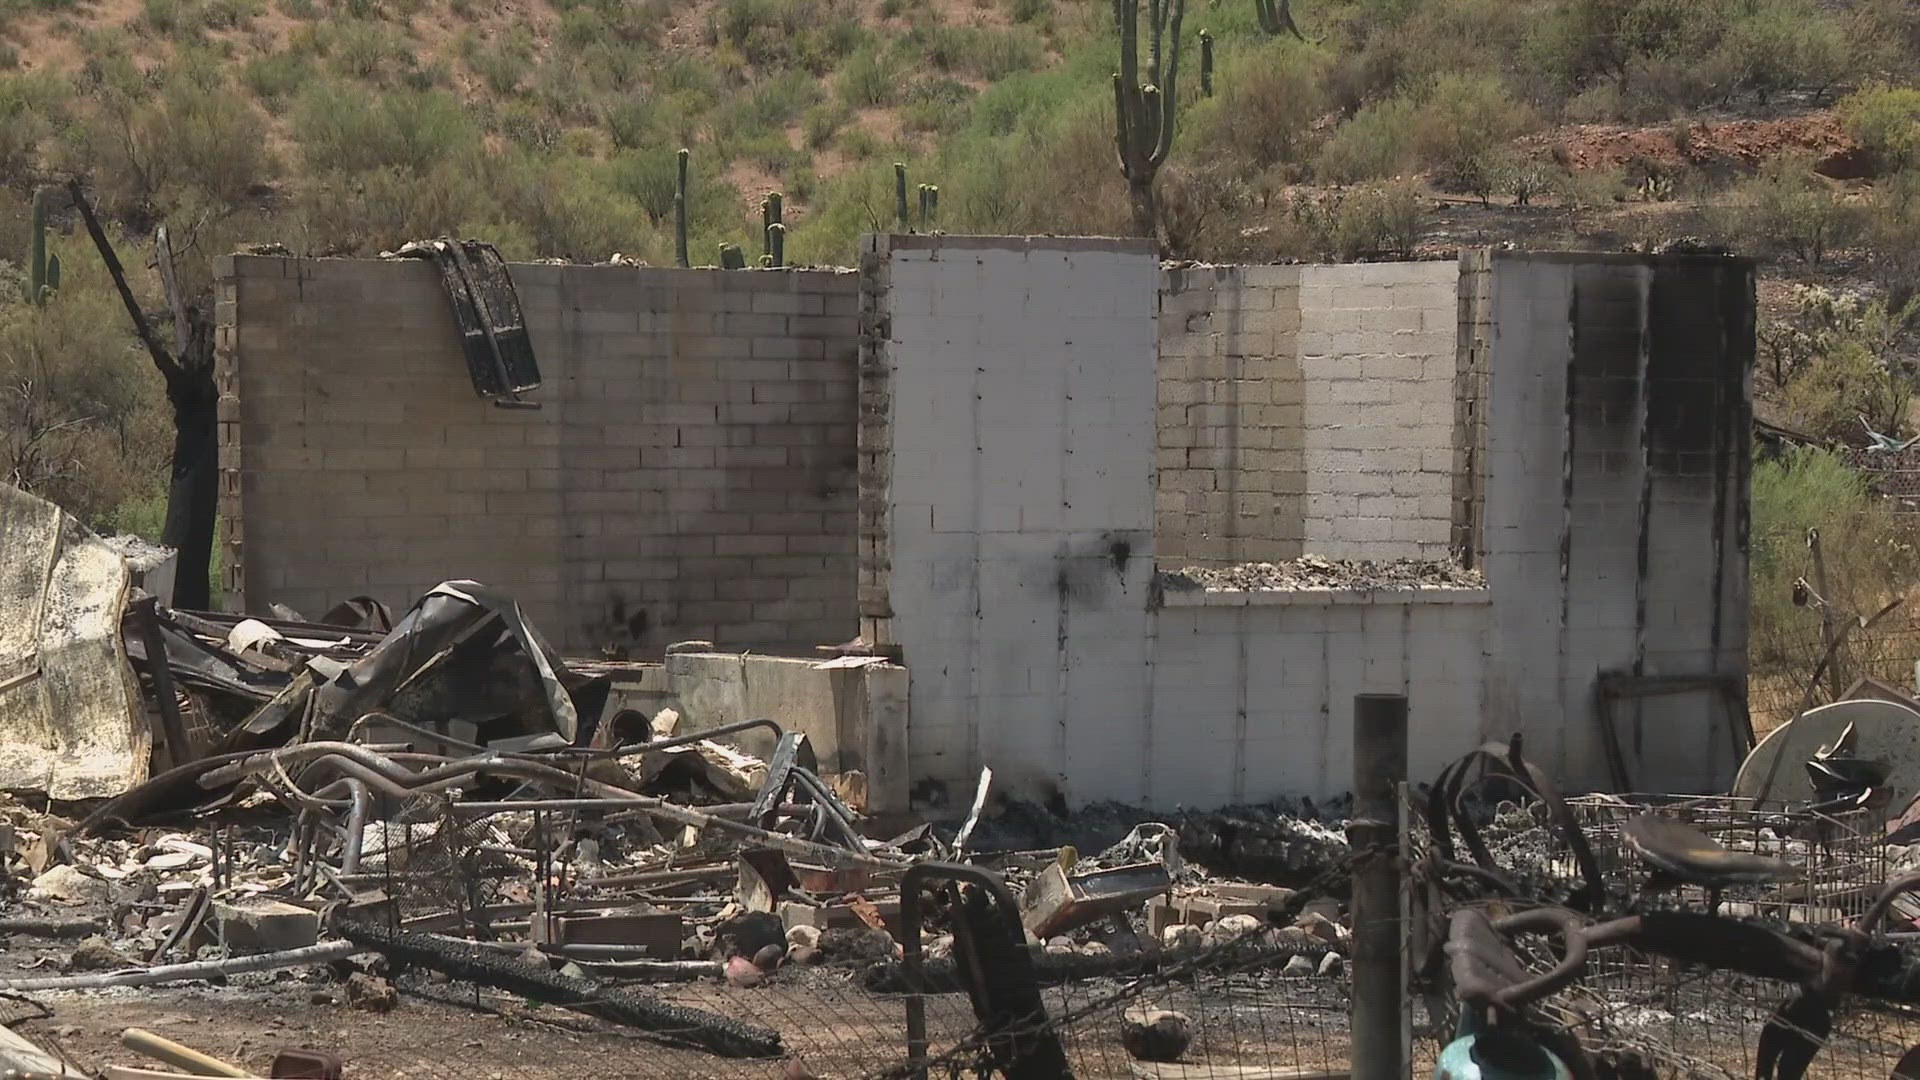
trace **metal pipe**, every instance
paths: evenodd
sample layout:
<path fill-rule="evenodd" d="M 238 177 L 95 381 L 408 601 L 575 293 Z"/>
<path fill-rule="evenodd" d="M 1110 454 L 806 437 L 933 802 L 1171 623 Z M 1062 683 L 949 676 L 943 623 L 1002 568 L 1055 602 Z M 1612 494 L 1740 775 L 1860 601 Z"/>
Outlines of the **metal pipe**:
<path fill-rule="evenodd" d="M 1401 852 L 1399 791 L 1407 772 L 1407 699 L 1404 695 L 1362 694 L 1355 697 L 1352 727 L 1354 816 L 1348 827 L 1349 846 L 1360 858 L 1353 873 L 1350 906 L 1352 925 L 1352 1080 L 1403 1080 L 1411 1074 L 1404 984 L 1400 862 Z"/>
<path fill-rule="evenodd" d="M 347 778 L 341 782 L 347 785 L 352 801 L 343 842 L 341 872 L 348 874 L 357 873 L 361 859 L 366 825 L 371 814 L 372 804 L 371 792 L 364 782 L 356 778 Z"/>
<path fill-rule="evenodd" d="M 274 970 L 289 967 L 322 963 L 351 955 L 362 949 L 350 942 L 332 941 L 287 951 L 150 968 L 46 978 L 0 980 L 0 990 L 19 992 L 67 989 L 86 989 L 122 986 L 142 986 L 202 979 L 212 976 Z"/>
<path fill-rule="evenodd" d="M 621 800 L 660 819 L 697 828 L 714 828 L 742 836 L 782 852 L 834 866 L 849 864 L 878 868 L 898 866 L 905 860 L 880 859 L 868 853 L 815 843 L 697 811 L 537 762 L 491 754 L 450 762 L 415 773 L 406 772 L 391 759 L 349 742 L 320 741 L 258 754 L 200 777 L 201 785 L 211 787 L 233 782 L 243 776 L 284 769 L 289 761 L 326 765 L 364 780 L 375 789 L 402 799 L 455 785 L 479 773 L 520 778 Z M 401 755 L 406 759 L 443 760 L 431 755 Z"/>

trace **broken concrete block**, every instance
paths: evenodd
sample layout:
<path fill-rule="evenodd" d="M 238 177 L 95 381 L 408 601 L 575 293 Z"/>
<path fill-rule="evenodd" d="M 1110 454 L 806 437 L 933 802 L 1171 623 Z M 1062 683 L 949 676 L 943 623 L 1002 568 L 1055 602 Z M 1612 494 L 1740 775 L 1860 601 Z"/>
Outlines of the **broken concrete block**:
<path fill-rule="evenodd" d="M 217 901 L 214 906 L 214 915 L 220 938 L 231 950 L 245 952 L 274 952 L 310 946 L 317 942 L 320 921 L 318 912 L 280 901 L 256 899 L 236 902 Z"/>
<path fill-rule="evenodd" d="M 808 927 L 822 931 L 830 929 L 849 929 L 868 926 L 851 904 L 813 905 L 784 900 L 778 906 L 778 914 L 783 925 L 789 929 Z M 879 918 L 890 928 L 899 926 L 899 903 L 896 899 L 874 902 L 873 907 Z"/>
<path fill-rule="evenodd" d="M 1023 926 L 1042 937 L 1050 937 L 1137 908 L 1171 890 L 1171 880 L 1164 864 L 1158 862 L 1138 864 L 1082 874 L 1069 874 L 1064 857 L 1041 872 L 1026 889 L 1021 899 Z"/>
<path fill-rule="evenodd" d="M 604 945 L 637 946 L 646 948 L 648 956 L 671 959 L 679 955 L 684 930 L 681 916 L 677 913 L 612 912 L 608 913 L 561 916 L 556 922 L 558 943 L 583 946 Z"/>
<path fill-rule="evenodd" d="M 110 888 L 105 880 L 88 875 L 71 865 L 61 864 L 48 869 L 34 879 L 31 886 L 33 895 L 37 898 L 72 904 L 108 900 Z"/>

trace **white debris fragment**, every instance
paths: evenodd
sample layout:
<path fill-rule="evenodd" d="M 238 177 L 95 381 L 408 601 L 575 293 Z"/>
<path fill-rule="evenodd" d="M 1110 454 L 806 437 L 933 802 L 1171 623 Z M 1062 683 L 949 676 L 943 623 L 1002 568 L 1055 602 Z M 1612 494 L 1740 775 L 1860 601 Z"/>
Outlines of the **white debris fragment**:
<path fill-rule="evenodd" d="M 1188 952 L 1198 950 L 1203 942 L 1203 933 L 1199 927 L 1189 924 L 1177 924 L 1165 927 L 1162 933 L 1162 946 L 1168 950 L 1178 952 Z"/>
<path fill-rule="evenodd" d="M 32 881 L 31 892 L 34 898 L 73 904 L 101 901 L 108 899 L 110 888 L 106 881 L 89 875 L 70 865 L 62 864 L 50 868 Z"/>

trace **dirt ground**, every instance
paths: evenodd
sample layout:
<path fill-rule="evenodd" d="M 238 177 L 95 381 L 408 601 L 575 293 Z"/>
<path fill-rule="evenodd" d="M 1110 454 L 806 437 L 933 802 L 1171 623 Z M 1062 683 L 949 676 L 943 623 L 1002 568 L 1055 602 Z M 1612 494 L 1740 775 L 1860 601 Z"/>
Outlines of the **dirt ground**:
<path fill-rule="evenodd" d="M 371 1080 L 545 1080 L 586 1075 L 648 1077 L 870 1077 L 897 1067 L 905 1058 L 905 998 L 868 994 L 844 972 L 816 969 L 781 972 L 765 987 L 737 990 L 712 981 L 658 987 L 662 997 L 781 1031 L 790 1057 L 771 1061 L 733 1061 L 667 1045 L 565 1010 L 533 1006 L 510 996 L 413 975 L 395 978 L 402 992 L 392 1012 L 369 1012 L 350 1006 L 335 972 L 322 968 L 238 977 L 231 985 L 46 992 L 0 1002 L 0 1017 L 21 1034 L 93 1071 L 108 1065 L 153 1065 L 118 1043 L 125 1027 L 144 1028 L 265 1075 L 274 1054 L 283 1049 L 319 1049 L 340 1055 L 348 1078 Z M 1345 983 L 1338 979 L 1229 976 L 1157 988 L 1143 997 L 1126 995 L 1120 982 L 1101 980 L 1043 991 L 1050 1015 L 1069 1020 L 1060 1028 L 1075 1077 L 1128 1079 L 1132 1063 L 1119 1044 L 1119 1015 L 1131 1003 L 1178 1009 L 1193 1018 L 1198 1037 L 1184 1060 L 1194 1066 L 1343 1068 L 1347 1053 Z M 929 1042 L 936 1057 L 972 1031 L 972 1010 L 963 994 L 928 998 Z M 58 946 L 12 949 L 0 957 L 0 977 L 47 974 L 42 957 L 65 953 Z"/>

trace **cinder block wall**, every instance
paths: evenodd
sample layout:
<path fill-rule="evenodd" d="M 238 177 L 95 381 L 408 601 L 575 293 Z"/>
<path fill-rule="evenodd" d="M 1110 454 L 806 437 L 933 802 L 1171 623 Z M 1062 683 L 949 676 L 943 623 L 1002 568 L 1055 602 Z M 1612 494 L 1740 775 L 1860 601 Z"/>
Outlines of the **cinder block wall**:
<path fill-rule="evenodd" d="M 1179 268 L 1166 271 L 1161 304 L 1156 514 L 1158 560 L 1163 567 L 1281 560 L 1311 553 L 1340 559 L 1439 558 L 1448 554 L 1454 522 L 1457 266 L 1452 261 L 1329 266 Z"/>
<path fill-rule="evenodd" d="M 1543 764 L 1573 786 L 1614 785 L 1613 767 L 1624 767 L 1632 791 L 1721 791 L 1746 750 L 1732 731 L 1744 723 L 1704 689 L 1625 701 L 1615 712 L 1618 748 L 1608 746 L 1596 709 L 1599 674 L 1730 678 L 1744 697 L 1747 625 L 1747 535 L 1751 373 L 1754 350 L 1754 275 L 1751 261 L 1713 256 L 1520 255 L 1495 252 L 1486 264 L 1487 320 L 1489 399 L 1485 422 L 1484 566 L 1495 602 L 1488 661 L 1488 722 L 1495 732 L 1526 731 Z"/>
<path fill-rule="evenodd" d="M 832 271 L 735 272 L 611 267 L 514 266 L 513 272 L 544 378 L 538 411 L 498 410 L 472 392 L 446 300 L 426 263 L 232 257 L 224 267 L 218 316 L 229 603 L 255 611 L 279 601 L 310 615 L 362 592 L 403 608 L 440 579 L 469 577 L 511 590 L 557 644 L 580 651 L 617 641 L 644 656 L 677 639 L 704 638 L 735 648 L 804 649 L 854 634 L 856 275 Z"/>
<path fill-rule="evenodd" d="M 1168 385 L 1152 303 L 1161 276 L 1150 249 L 1134 242 L 1057 239 L 874 237 L 864 267 L 868 360 L 863 366 L 863 626 L 903 647 L 910 676 L 909 767 L 921 805 L 961 808 L 982 765 L 993 767 L 995 791 L 1076 804 L 1109 798 L 1160 808 L 1336 793 L 1350 784 L 1350 700 L 1358 691 L 1421 688 L 1414 716 L 1417 768 L 1434 768 L 1477 742 L 1487 595 L 1477 589 L 1444 596 L 1307 593 L 1268 598 L 1298 602 L 1255 608 L 1240 594 L 1155 594 L 1154 403 Z M 1219 316 L 1220 333 L 1276 336 L 1297 310 L 1269 304 Z M 1274 358 L 1244 350 L 1221 368 L 1194 367 L 1197 377 L 1237 382 L 1281 381 Z M 1269 297 L 1294 270 L 1246 270 Z M 1450 370 L 1442 386 L 1441 430 L 1452 426 Z M 1287 427 L 1285 416 L 1246 419 Z"/>

